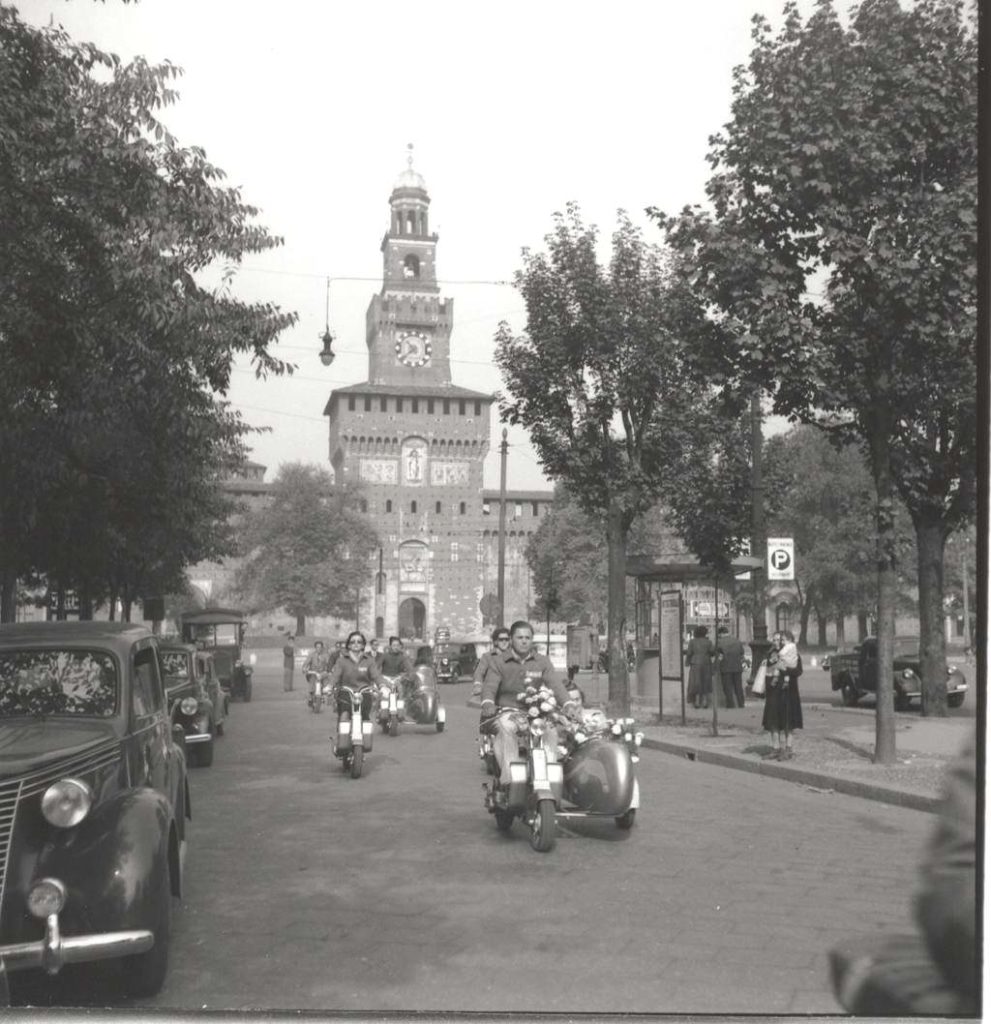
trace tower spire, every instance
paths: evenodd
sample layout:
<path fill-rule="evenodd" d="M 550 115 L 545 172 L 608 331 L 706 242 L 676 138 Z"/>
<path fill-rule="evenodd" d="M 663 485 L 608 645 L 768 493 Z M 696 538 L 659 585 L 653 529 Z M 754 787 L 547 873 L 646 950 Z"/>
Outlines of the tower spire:
<path fill-rule="evenodd" d="M 407 144 L 408 155 L 407 160 L 408 167 L 412 172 L 413 160 L 413 154 L 414 144 L 411 142 Z"/>

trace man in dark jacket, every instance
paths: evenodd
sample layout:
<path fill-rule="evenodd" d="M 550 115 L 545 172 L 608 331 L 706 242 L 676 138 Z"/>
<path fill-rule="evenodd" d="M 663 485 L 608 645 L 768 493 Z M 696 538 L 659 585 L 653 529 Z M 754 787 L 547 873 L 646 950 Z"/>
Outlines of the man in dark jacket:
<path fill-rule="evenodd" d="M 521 620 L 513 623 L 510 629 L 511 647 L 506 653 L 494 656 L 491 669 L 483 682 L 481 698 L 481 721 L 486 721 L 496 715 L 499 708 L 521 708 L 516 695 L 525 692 L 528 687 L 546 686 L 554 695 L 561 710 L 577 712 L 580 705 L 570 697 L 547 656 L 533 651 L 533 630 L 529 623 Z M 494 753 L 500 768 L 500 782 L 506 786 L 509 782 L 509 763 L 516 758 L 518 747 L 516 728 L 510 715 L 500 715 L 495 720 Z M 549 761 L 557 761 L 557 730 L 549 724 L 545 733 L 545 746 Z"/>
<path fill-rule="evenodd" d="M 719 669 L 724 697 L 728 708 L 744 706 L 744 692 L 742 678 L 745 650 L 741 640 L 730 634 L 727 627 L 720 625 L 716 644 Z"/>

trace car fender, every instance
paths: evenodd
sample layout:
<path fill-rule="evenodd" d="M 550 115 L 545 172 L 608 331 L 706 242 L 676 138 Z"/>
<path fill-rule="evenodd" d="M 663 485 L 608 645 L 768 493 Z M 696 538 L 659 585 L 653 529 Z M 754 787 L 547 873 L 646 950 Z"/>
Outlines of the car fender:
<path fill-rule="evenodd" d="M 77 828 L 59 831 L 59 841 L 49 844 L 37 867 L 37 877 L 45 875 L 59 878 L 67 887 L 68 897 L 63 917 L 65 932 L 111 930 L 146 927 L 155 912 L 156 883 L 170 856 L 178 857 L 178 840 L 172 805 L 162 793 L 150 788 L 130 789 L 102 803 Z M 178 888 L 179 880 L 173 873 L 173 889 Z"/>

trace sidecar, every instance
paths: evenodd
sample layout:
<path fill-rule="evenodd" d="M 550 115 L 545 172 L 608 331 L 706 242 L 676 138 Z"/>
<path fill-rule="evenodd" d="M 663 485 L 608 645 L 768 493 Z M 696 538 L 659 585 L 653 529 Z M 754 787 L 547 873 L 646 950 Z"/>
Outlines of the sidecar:
<path fill-rule="evenodd" d="M 618 827 L 628 829 L 632 827 L 640 801 L 639 787 L 635 767 L 642 735 L 632 732 L 633 720 L 620 720 L 612 723 L 602 733 L 585 737 L 580 731 L 571 740 L 571 748 L 563 763 L 564 779 L 564 802 L 558 813 L 558 818 L 613 817 Z"/>
<path fill-rule="evenodd" d="M 415 682 L 408 684 L 406 703 L 407 720 L 420 725 L 434 725 L 437 732 L 443 732 L 446 722 L 446 710 L 441 703 L 438 691 L 436 674 L 431 664 L 416 664 L 414 671 Z"/>

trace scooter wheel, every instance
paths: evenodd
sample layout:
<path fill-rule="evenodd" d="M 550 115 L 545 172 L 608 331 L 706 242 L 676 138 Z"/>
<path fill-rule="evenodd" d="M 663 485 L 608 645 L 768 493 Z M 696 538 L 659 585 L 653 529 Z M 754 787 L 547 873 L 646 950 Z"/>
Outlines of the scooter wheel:
<path fill-rule="evenodd" d="M 322 699 L 316 699 L 313 703 L 312 708 L 315 713 L 321 713 L 323 705 Z"/>
<path fill-rule="evenodd" d="M 363 747 L 355 747 L 351 757 L 350 772 L 351 779 L 358 779 L 361 775 L 363 764 Z"/>
<path fill-rule="evenodd" d="M 508 833 L 512 826 L 515 816 L 512 811 L 502 808 L 495 808 L 494 813 L 497 829 L 501 832 Z"/>
<path fill-rule="evenodd" d="M 632 828 L 635 822 L 636 812 L 636 808 L 632 808 L 623 814 L 615 817 L 615 822 L 618 828 L 622 830 L 628 830 Z"/>
<path fill-rule="evenodd" d="M 556 842 L 556 814 L 553 800 L 544 799 L 539 801 L 531 825 L 530 843 L 534 850 L 541 852 L 551 852 Z"/>
<path fill-rule="evenodd" d="M 392 737 L 398 736 L 399 732 L 399 722 L 398 718 L 394 717 L 390 719 L 388 726 L 388 734 Z"/>

